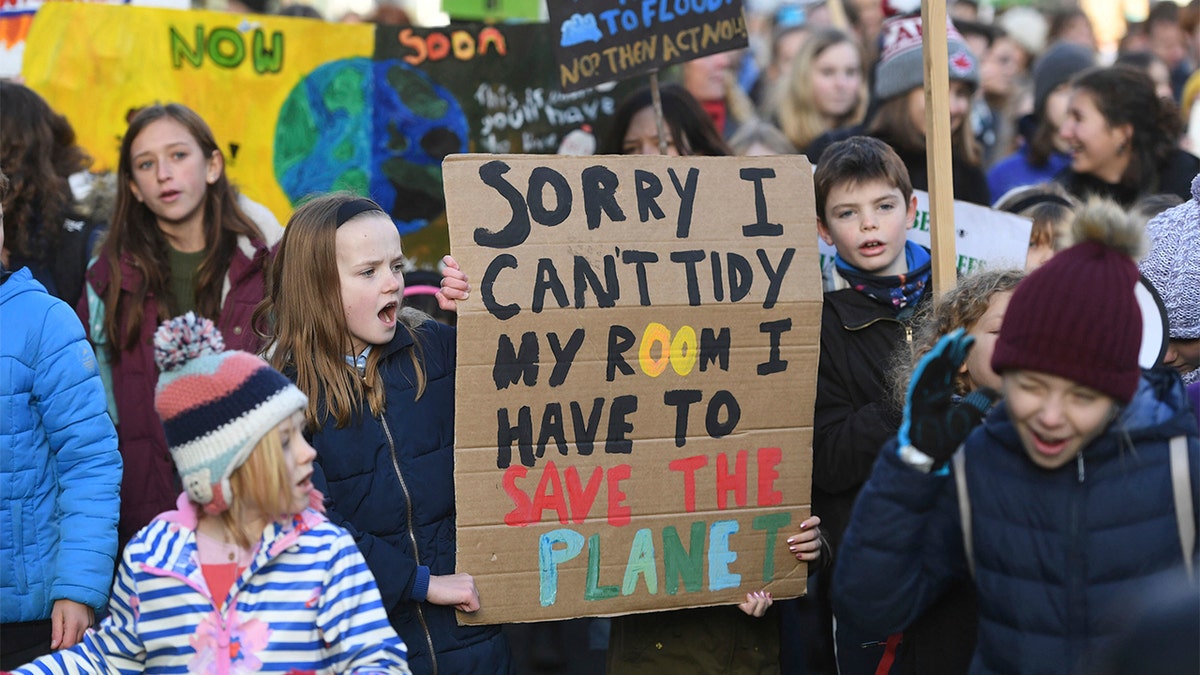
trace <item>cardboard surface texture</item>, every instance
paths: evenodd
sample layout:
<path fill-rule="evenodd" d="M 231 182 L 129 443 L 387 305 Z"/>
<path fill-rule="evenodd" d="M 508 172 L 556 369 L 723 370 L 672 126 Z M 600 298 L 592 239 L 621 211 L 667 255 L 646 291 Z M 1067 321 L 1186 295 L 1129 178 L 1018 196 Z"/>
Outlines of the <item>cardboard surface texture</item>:
<path fill-rule="evenodd" d="M 810 513 L 812 418 L 818 357 L 821 295 L 811 168 L 802 156 L 738 158 L 580 157 L 517 155 L 452 155 L 443 164 L 452 253 L 472 281 L 472 297 L 460 304 L 456 413 L 457 568 L 475 576 L 483 609 L 459 619 L 468 623 L 524 622 L 734 603 L 765 587 L 778 599 L 803 595 L 807 569 L 787 549 L 786 539 Z"/>

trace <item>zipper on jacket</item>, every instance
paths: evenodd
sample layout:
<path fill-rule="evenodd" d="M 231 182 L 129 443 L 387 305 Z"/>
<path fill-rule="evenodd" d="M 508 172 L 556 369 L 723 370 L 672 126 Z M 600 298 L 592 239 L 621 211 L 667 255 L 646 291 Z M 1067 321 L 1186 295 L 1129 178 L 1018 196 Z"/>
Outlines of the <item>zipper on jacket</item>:
<path fill-rule="evenodd" d="M 381 414 L 378 418 L 384 431 L 389 447 L 392 464 L 405 496 L 408 532 L 413 550 L 415 560 L 418 566 L 421 564 L 418 546 L 413 525 L 412 514 L 412 502 L 411 495 L 401 471 L 392 434 L 384 416 Z M 432 666 L 432 675 L 437 675 L 438 667 L 431 634 L 424 616 L 421 603 L 417 602 L 416 607 L 418 619 L 424 632 Z"/>
<path fill-rule="evenodd" d="M 1085 480 L 1085 468 L 1082 450 L 1077 455 L 1077 481 L 1082 484 Z"/>

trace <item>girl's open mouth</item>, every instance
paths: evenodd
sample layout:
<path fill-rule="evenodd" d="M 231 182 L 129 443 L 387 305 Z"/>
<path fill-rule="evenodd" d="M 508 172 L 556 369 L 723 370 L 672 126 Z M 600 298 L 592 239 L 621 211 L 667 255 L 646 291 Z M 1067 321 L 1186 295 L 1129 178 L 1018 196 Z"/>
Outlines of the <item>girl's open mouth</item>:
<path fill-rule="evenodd" d="M 387 325 L 391 325 L 395 323 L 398 306 L 398 302 L 389 302 L 378 314 L 378 318 Z"/>
<path fill-rule="evenodd" d="M 1053 441 L 1045 439 L 1035 432 L 1031 434 L 1034 441 L 1036 450 L 1041 454 L 1051 456 L 1059 454 L 1065 447 L 1069 439 L 1062 439 Z"/>

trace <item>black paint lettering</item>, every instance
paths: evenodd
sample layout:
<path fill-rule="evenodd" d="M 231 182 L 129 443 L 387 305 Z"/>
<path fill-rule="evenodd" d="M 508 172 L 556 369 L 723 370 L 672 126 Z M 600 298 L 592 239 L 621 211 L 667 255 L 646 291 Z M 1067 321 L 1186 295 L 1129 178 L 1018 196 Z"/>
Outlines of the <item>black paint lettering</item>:
<path fill-rule="evenodd" d="M 721 438 L 732 432 L 740 420 L 740 406 L 732 393 L 727 390 L 717 390 L 708 403 L 705 424 L 708 435 L 713 438 Z M 722 409 L 725 409 L 726 422 L 719 421 Z"/>
<path fill-rule="evenodd" d="M 634 371 L 633 367 L 627 363 L 623 355 L 627 351 L 632 348 L 636 340 L 635 334 L 628 328 L 622 325 L 611 325 L 609 332 L 608 341 L 606 382 L 614 382 L 616 370 L 620 370 L 623 375 L 632 375 Z"/>
<path fill-rule="evenodd" d="M 639 305 L 649 307 L 651 303 L 649 295 L 645 267 L 645 263 L 657 263 L 659 259 L 657 254 L 653 252 L 633 250 L 627 250 L 621 253 L 621 259 L 623 264 L 634 264 L 637 279 L 639 295 Z"/>
<path fill-rule="evenodd" d="M 720 254 L 717 250 L 710 253 L 710 262 L 713 285 L 713 296 L 715 301 L 719 302 L 724 300 L 724 284 L 721 278 L 722 270 L 722 266 L 720 258 Z"/>
<path fill-rule="evenodd" d="M 687 293 L 690 306 L 700 306 L 700 299 L 696 263 L 704 259 L 705 255 L 702 250 L 687 250 L 671 252 L 670 261 L 685 264 Z"/>
<path fill-rule="evenodd" d="M 602 211 L 612 222 L 623 222 L 626 218 L 615 197 L 615 193 L 619 182 L 616 174 L 606 167 L 597 165 L 585 168 L 581 175 L 584 206 L 588 230 L 593 230 L 598 228 L 600 224 L 600 216 Z"/>
<path fill-rule="evenodd" d="M 508 254 L 500 254 L 488 266 L 483 276 L 480 288 L 484 307 L 499 320 L 506 320 L 518 314 L 520 310 L 518 303 L 502 305 L 496 301 L 494 293 L 496 278 L 501 270 L 507 268 L 516 269 L 518 265 L 515 256 Z"/>
<path fill-rule="evenodd" d="M 718 362 L 718 367 L 725 372 L 729 370 L 729 358 L 731 342 L 731 336 L 729 327 L 721 327 L 719 334 L 714 334 L 713 329 L 705 327 L 701 330 L 700 339 L 700 348 L 699 367 L 701 372 L 707 371 L 708 365 L 714 362 Z"/>
<path fill-rule="evenodd" d="M 593 402 L 592 409 L 585 421 L 580 403 L 574 401 L 570 403 L 577 450 L 580 455 L 588 456 L 592 454 L 605 399 L 601 397 L 596 397 Z"/>
<path fill-rule="evenodd" d="M 585 292 L 589 287 L 596 298 L 597 307 L 613 307 L 619 297 L 619 285 L 615 267 L 615 256 L 609 255 L 603 256 L 605 282 L 603 286 L 586 257 L 576 255 L 574 259 L 574 276 L 575 308 L 581 308 L 585 306 L 584 298 Z"/>
<path fill-rule="evenodd" d="M 508 201 L 512 212 L 509 222 L 499 232 L 491 232 L 483 228 L 476 228 L 474 232 L 474 240 L 477 245 L 493 248 L 507 248 L 521 245 L 527 238 L 531 229 L 529 214 L 521 194 L 517 189 L 501 176 L 510 170 L 510 166 L 500 160 L 493 160 L 482 165 L 479 169 L 479 175 L 483 183 L 493 188 Z"/>
<path fill-rule="evenodd" d="M 508 468 L 511 462 L 512 444 L 514 440 L 518 443 L 521 464 L 527 467 L 534 467 L 535 461 L 532 446 L 531 408 L 527 406 L 523 406 L 517 412 L 517 426 L 512 426 L 509 419 L 509 412 L 507 408 L 502 408 L 497 411 L 497 468 L 502 469 Z"/>
<path fill-rule="evenodd" d="M 760 323 L 760 332 L 770 334 L 770 348 L 768 361 L 757 365 L 757 372 L 760 376 L 786 371 L 789 361 L 780 359 L 780 337 L 783 332 L 789 332 L 792 328 L 792 318 Z"/>
<path fill-rule="evenodd" d="M 730 297 L 730 302 L 737 302 L 745 298 L 752 288 L 753 280 L 753 268 L 746 258 L 738 254 L 731 252 L 727 254 Z"/>
<path fill-rule="evenodd" d="M 573 363 L 574 359 L 584 340 L 585 334 L 584 328 L 576 328 L 565 346 L 561 345 L 557 332 L 549 332 L 548 339 L 555 361 L 555 365 L 549 379 L 549 387 L 559 387 L 565 380 Z"/>
<path fill-rule="evenodd" d="M 773 268 L 770 263 L 765 250 L 758 249 L 757 254 L 769 281 L 768 290 L 762 306 L 767 310 L 774 306 L 781 291 L 782 283 L 795 252 L 795 248 L 788 248 L 783 251 L 778 267 Z"/>
<path fill-rule="evenodd" d="M 676 237 L 682 239 L 689 236 L 699 171 L 696 167 L 691 167 L 687 175 L 686 184 L 681 184 L 677 174 L 673 168 L 669 168 L 668 171 L 675 189 L 681 200 L 678 215 Z"/>
<path fill-rule="evenodd" d="M 605 452 L 611 454 L 631 454 L 633 441 L 625 436 L 634 429 L 632 423 L 627 420 L 628 416 L 636 411 L 638 407 L 638 398 L 634 395 L 622 395 L 614 398 L 610 406 L 608 430 L 605 446 Z"/>
<path fill-rule="evenodd" d="M 768 168 L 744 168 L 739 171 L 741 179 L 754 182 L 755 190 L 755 200 L 756 222 L 752 224 L 743 226 L 743 235 L 747 237 L 760 236 L 780 236 L 783 232 L 782 224 L 768 222 L 767 206 L 763 184 L 763 178 L 775 178 L 775 170 Z"/>
<path fill-rule="evenodd" d="M 536 332 L 529 331 L 522 335 L 519 351 L 515 349 L 511 338 L 506 333 L 499 336 L 493 370 L 493 377 L 497 391 L 516 384 L 523 379 L 526 386 L 536 386 L 539 366 L 539 345 Z"/>
<path fill-rule="evenodd" d="M 530 172 L 527 196 L 528 208 L 530 216 L 541 225 L 550 226 L 555 226 L 562 223 L 570 214 L 572 207 L 573 196 L 566 178 L 557 172 L 547 167 L 537 167 Z M 550 186 L 555 194 L 555 207 L 552 211 L 544 206 L 544 188 L 546 184 Z"/>
<path fill-rule="evenodd" d="M 701 390 L 687 389 L 671 390 L 664 392 L 664 404 L 676 407 L 675 442 L 676 447 L 682 447 L 686 444 L 687 436 L 687 427 L 690 406 L 702 400 Z"/>
<path fill-rule="evenodd" d="M 538 262 L 537 277 L 534 287 L 531 308 L 534 313 L 539 313 L 544 309 L 545 295 L 547 291 L 551 292 L 554 296 L 559 308 L 566 308 L 569 304 L 566 290 L 561 281 L 552 260 L 548 258 L 539 258 Z"/>
<path fill-rule="evenodd" d="M 660 178 L 652 172 L 639 169 L 634 172 L 636 191 L 636 199 L 640 222 L 646 223 L 652 215 L 657 221 L 665 218 L 665 213 L 656 202 L 656 198 L 661 195 L 663 187 Z"/>
<path fill-rule="evenodd" d="M 546 405 L 541 425 L 536 454 L 537 458 L 543 458 L 547 444 L 553 438 L 560 454 L 566 456 L 568 452 L 563 421 L 563 416 L 561 403 L 553 402 Z"/>

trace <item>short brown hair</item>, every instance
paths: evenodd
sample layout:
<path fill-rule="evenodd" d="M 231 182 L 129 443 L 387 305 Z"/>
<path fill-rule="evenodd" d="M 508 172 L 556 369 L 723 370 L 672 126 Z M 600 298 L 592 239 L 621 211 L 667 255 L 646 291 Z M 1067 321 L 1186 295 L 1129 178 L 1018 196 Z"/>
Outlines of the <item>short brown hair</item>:
<path fill-rule="evenodd" d="M 882 180 L 900 190 L 906 203 L 912 197 L 913 189 L 906 166 L 894 150 L 887 144 L 873 137 L 854 136 L 830 145 L 822 154 L 813 178 L 817 215 L 822 221 L 826 220 L 825 207 L 828 196 L 835 187 L 845 184 L 853 186 L 872 180 Z"/>

